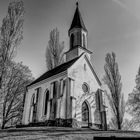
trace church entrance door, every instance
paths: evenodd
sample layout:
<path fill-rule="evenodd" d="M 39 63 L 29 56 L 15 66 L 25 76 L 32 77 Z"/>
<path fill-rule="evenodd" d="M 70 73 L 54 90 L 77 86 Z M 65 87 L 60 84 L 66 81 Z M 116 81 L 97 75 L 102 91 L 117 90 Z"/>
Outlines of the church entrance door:
<path fill-rule="evenodd" d="M 89 108 L 86 102 L 83 102 L 82 107 L 82 127 L 88 127 L 89 125 Z"/>

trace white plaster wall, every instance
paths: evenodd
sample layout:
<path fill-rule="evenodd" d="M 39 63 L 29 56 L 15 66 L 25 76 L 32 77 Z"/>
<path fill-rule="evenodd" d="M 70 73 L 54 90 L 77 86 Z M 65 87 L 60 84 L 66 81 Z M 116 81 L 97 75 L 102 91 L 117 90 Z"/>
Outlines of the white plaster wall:
<path fill-rule="evenodd" d="M 78 50 L 79 56 L 83 53 L 85 53 L 89 60 L 90 60 L 90 55 L 92 55 L 88 53 L 84 50 L 80 48 Z"/>
<path fill-rule="evenodd" d="M 22 124 L 28 124 L 29 120 L 29 117 L 26 116 L 29 116 L 30 105 L 30 101 L 32 96 L 33 95 L 28 93 L 30 92 L 26 92 L 26 94 L 24 106 L 23 116 L 22 120 Z"/>
<path fill-rule="evenodd" d="M 83 41 L 83 33 L 85 36 L 85 47 L 84 45 L 82 40 L 82 45 L 82 46 L 86 48 L 86 50 L 88 45 L 87 44 L 87 31 L 86 33 L 83 29 L 82 31 L 82 39 Z"/>
<path fill-rule="evenodd" d="M 68 77 L 69 77 L 75 80 L 74 83 L 74 91 L 73 95 L 76 99 L 74 105 L 75 103 L 75 108 L 73 104 L 73 109 L 75 109 L 74 113 L 75 112 L 76 114 L 74 115 L 78 121 L 81 121 L 82 119 L 82 107 L 81 109 L 82 104 L 86 99 L 90 105 L 90 109 L 91 111 L 90 116 L 90 120 L 93 124 L 94 122 L 94 112 L 96 107 L 95 104 L 95 93 L 100 86 L 96 80 L 96 79 L 93 74 L 88 64 L 83 55 L 70 69 L 69 67 L 68 73 Z M 82 89 L 82 85 L 85 81 L 89 86 L 90 88 L 90 92 L 87 94 L 84 93 Z M 83 65 L 85 64 L 86 66 Z M 85 67 L 87 68 L 84 68 Z M 87 70 L 84 70 L 85 69 Z"/>
<path fill-rule="evenodd" d="M 41 88 L 38 102 L 38 113 L 37 111 L 38 115 L 37 113 L 38 119 L 38 121 L 42 121 L 46 119 L 47 118 L 47 114 L 46 116 L 43 115 L 44 111 L 44 94 L 47 88 L 50 92 L 50 84 L 55 81 L 60 81 L 60 79 L 62 79 L 66 77 L 66 72 L 65 72 L 58 74 L 58 75 L 45 80 L 41 82 L 36 84 L 37 85 L 33 85 L 30 87 L 28 87 L 28 92 L 26 93 L 25 102 L 23 116 L 22 123 L 24 124 L 28 124 L 29 122 L 30 106 L 32 96 L 36 91 L 37 88 Z"/>

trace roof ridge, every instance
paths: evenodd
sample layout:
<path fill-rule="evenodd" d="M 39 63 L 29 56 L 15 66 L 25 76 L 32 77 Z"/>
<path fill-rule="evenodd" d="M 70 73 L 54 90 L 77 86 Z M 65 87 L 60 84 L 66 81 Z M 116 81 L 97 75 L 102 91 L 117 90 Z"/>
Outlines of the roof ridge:
<path fill-rule="evenodd" d="M 46 79 L 53 76 L 54 75 L 55 75 L 62 72 L 66 70 L 79 59 L 82 55 L 82 53 L 80 56 L 73 59 L 58 66 L 50 70 L 45 72 L 31 83 L 28 85 L 26 86 L 28 87 L 34 84 Z"/>

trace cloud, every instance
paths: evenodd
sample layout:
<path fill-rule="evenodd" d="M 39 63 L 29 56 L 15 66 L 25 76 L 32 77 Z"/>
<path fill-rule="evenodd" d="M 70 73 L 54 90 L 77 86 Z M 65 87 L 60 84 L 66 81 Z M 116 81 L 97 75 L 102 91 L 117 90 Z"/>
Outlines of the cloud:
<path fill-rule="evenodd" d="M 132 15 L 138 19 L 140 19 L 140 16 L 139 16 L 135 14 L 134 13 L 130 7 L 126 7 L 128 6 L 123 2 L 119 0 L 111 0 L 114 2 L 119 5 L 128 12 Z"/>
<path fill-rule="evenodd" d="M 124 4 L 126 3 L 124 3 L 119 0 L 111 0 L 114 2 L 121 6 L 121 7 L 127 9 L 125 10 L 129 10 L 127 6 Z"/>

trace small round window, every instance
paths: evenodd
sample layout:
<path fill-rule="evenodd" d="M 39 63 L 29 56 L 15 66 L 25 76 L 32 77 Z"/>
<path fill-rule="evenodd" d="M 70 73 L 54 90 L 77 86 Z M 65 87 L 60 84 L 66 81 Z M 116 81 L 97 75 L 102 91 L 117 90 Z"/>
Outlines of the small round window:
<path fill-rule="evenodd" d="M 82 88 L 84 93 L 89 93 L 89 87 L 87 83 L 83 83 Z"/>

